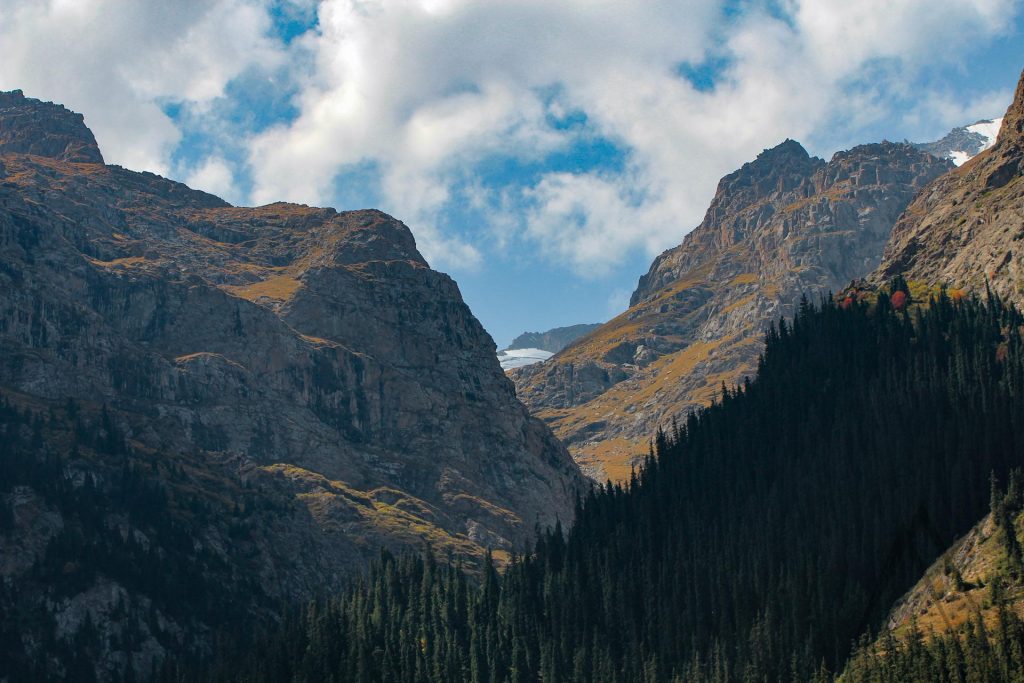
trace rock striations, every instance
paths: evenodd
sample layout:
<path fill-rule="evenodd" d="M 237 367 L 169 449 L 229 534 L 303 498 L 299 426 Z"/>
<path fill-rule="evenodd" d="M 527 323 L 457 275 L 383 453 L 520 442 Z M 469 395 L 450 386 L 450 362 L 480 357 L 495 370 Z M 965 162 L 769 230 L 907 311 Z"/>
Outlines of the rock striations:
<path fill-rule="evenodd" d="M 520 398 L 560 436 L 586 472 L 596 478 L 624 479 L 654 430 L 696 406 L 710 402 L 724 382 L 731 385 L 755 370 L 765 326 L 780 316 L 791 315 L 801 296 L 816 297 L 839 289 L 876 268 L 894 222 L 920 188 L 953 166 L 906 144 L 876 143 L 837 153 L 830 162 L 810 157 L 800 144 L 789 139 L 723 179 L 702 223 L 678 246 L 660 255 L 642 278 L 626 312 L 581 339 L 545 363 L 512 371 Z"/>
<path fill-rule="evenodd" d="M 1024 245 L 1024 77 L 1023 73 L 1014 100 L 1005 115 L 996 144 L 951 173 L 940 178 L 925 189 L 908 208 L 895 227 L 880 268 L 870 279 L 880 284 L 897 274 L 932 285 L 945 285 L 970 291 L 983 292 L 987 283 L 998 294 L 1024 305 L 1024 262 L 1020 259 Z"/>
<path fill-rule="evenodd" d="M 203 559 L 206 575 L 189 577 L 198 590 L 205 582 L 247 586 L 241 605 L 254 610 L 258 595 L 268 604 L 331 590 L 383 545 L 394 548 L 431 546 L 439 553 L 475 554 L 524 546 L 537 526 L 570 521 L 582 477 L 563 446 L 520 402 L 495 357 L 495 345 L 463 301 L 454 280 L 427 267 L 405 225 L 376 210 L 344 212 L 282 203 L 243 209 L 158 176 L 105 165 L 81 116 L 14 92 L 0 97 L 0 399 L 49 418 L 37 437 L 64 457 L 64 475 L 100 486 L 139 471 L 170 499 L 168 513 L 194 542 L 183 552 Z M 88 618 L 110 625 L 115 602 L 147 616 L 135 627 L 151 656 L 131 664 L 144 671 L 172 640 L 180 645 L 203 624 L 174 623 L 153 596 L 100 571 L 57 601 L 42 585 L 36 606 L 45 604 L 56 624 Z M 27 485 L 10 492 L 0 485 L 0 507 L 13 510 L 12 531 L 0 534 L 0 557 L 21 552 L 25 562 L 0 561 L 4 581 L 24 600 L 32 596 L 29 569 L 69 520 Z M 153 529 L 134 527 L 130 519 L 112 515 L 103 524 L 162 548 Z M 99 648 L 97 672 L 123 670 L 110 648 Z M 90 447 L 89 434 L 101 434 L 101 446 Z"/>

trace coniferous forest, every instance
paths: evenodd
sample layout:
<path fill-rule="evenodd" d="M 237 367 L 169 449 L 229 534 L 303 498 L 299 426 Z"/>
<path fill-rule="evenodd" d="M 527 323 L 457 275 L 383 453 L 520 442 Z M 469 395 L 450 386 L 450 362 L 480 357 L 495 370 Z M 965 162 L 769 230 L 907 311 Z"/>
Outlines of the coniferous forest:
<path fill-rule="evenodd" d="M 955 671 L 942 653 L 954 649 L 959 662 L 1003 654 L 1004 669 L 975 662 L 975 671 L 1020 671 L 1021 625 L 1008 613 L 1000 635 L 975 632 L 962 648 L 950 639 L 894 645 L 884 656 L 865 648 L 864 634 L 878 632 L 892 603 L 917 580 L 934 559 L 989 511 L 991 476 L 1004 482 L 1010 470 L 1024 463 L 1024 350 L 1021 315 L 997 299 L 953 301 L 944 293 L 924 306 L 908 306 L 906 284 L 897 281 L 892 298 L 882 292 L 876 302 L 802 302 L 794 319 L 770 328 L 756 379 L 722 393 L 720 401 L 656 436 L 650 457 L 626 486 L 606 484 L 580 500 L 573 528 L 544 531 L 531 554 L 474 576 L 433 557 L 384 556 L 347 591 L 292 612 L 275 631 L 221 645 L 219 659 L 198 673 L 190 663 L 171 664 L 163 673 L 166 680 L 269 681 L 794 681 L 829 680 L 851 660 L 850 680 L 1003 680 L 997 675 L 924 677 L 925 665 Z"/>

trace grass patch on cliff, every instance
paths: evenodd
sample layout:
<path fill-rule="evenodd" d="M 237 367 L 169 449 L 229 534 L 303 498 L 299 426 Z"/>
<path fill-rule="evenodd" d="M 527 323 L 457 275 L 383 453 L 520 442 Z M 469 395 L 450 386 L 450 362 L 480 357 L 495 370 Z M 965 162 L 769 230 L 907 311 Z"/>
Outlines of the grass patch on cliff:
<path fill-rule="evenodd" d="M 443 556 L 448 554 L 478 561 L 486 550 L 465 535 L 450 532 L 435 522 L 436 510 L 426 502 L 397 489 L 386 487 L 365 491 L 357 489 L 342 481 L 329 479 L 321 474 L 291 464 L 276 464 L 262 467 L 264 471 L 282 476 L 290 480 L 298 489 L 294 494 L 296 499 L 305 506 L 321 529 L 349 535 L 356 529 L 361 530 L 355 537 L 368 537 L 366 542 L 379 543 L 385 540 L 409 545 L 424 544 Z"/>
<path fill-rule="evenodd" d="M 282 302 L 290 300 L 303 286 L 302 282 L 288 275 L 276 275 L 265 280 L 247 285 L 225 286 L 226 290 L 235 295 L 250 301 L 256 301 L 264 297 Z"/>

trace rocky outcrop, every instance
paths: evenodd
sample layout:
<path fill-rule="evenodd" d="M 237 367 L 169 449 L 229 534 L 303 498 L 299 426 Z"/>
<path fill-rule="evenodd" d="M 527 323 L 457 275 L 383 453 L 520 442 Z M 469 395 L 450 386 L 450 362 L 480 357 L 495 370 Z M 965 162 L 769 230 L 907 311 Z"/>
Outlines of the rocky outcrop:
<path fill-rule="evenodd" d="M 0 194 L 0 398 L 48 418 L 37 439 L 61 461 L 59 475 L 112 491 L 136 471 L 168 500 L 166 516 L 191 539 L 181 566 L 197 561 L 204 569 L 188 580 L 234 595 L 254 615 L 272 605 L 336 589 L 383 546 L 474 557 L 493 547 L 499 556 L 532 540 L 536 526 L 570 521 L 583 479 L 565 449 L 543 423 L 529 415 L 496 360 L 494 343 L 466 306 L 453 279 L 428 267 L 406 226 L 379 211 L 344 212 L 283 203 L 244 209 L 158 176 L 103 165 L 78 115 L 9 93 L 1 97 Z M 95 601 L 98 594 L 145 615 L 150 651 L 192 642 L 215 624 L 155 619 L 171 607 L 108 571 L 97 573 L 65 597 L 78 620 L 88 610 L 93 625 L 115 608 Z M 0 547 L 45 550 L 70 513 L 45 505 L 29 486 L 0 496 L 8 507 L 34 505 L 51 524 L 30 523 L 18 515 Z M 101 526 L 140 535 L 169 558 L 173 553 L 160 531 L 111 514 Z M 46 583 L 31 583 L 27 569 L 37 558 L 0 564 L 6 585 L 48 591 Z M 108 642 L 100 672 L 123 671 L 124 660 Z M 56 601 L 38 598 L 58 621 Z M 257 515 L 241 527 L 240 516 Z"/>
<path fill-rule="evenodd" d="M 103 159 L 93 134 L 86 126 L 82 115 L 68 110 L 62 106 L 25 97 L 20 90 L 0 92 L 0 154 L 18 153 L 42 156 L 68 162 L 93 163 L 103 163 Z"/>
<path fill-rule="evenodd" d="M 1024 270 L 1020 256 L 1024 243 L 1024 81 L 1023 74 L 1013 101 L 1005 115 L 996 144 L 954 171 L 929 185 L 908 208 L 894 228 L 891 241 L 886 248 L 882 264 L 871 280 L 879 284 L 898 274 L 931 285 L 942 285 L 974 292 L 984 292 L 986 283 L 994 292 L 1024 305 Z"/>
<path fill-rule="evenodd" d="M 815 299 L 876 268 L 893 224 L 918 190 L 953 166 L 905 144 L 872 144 L 837 153 L 829 163 L 809 156 L 799 144 L 789 139 L 723 179 L 702 223 L 677 247 L 660 255 L 641 279 L 627 311 L 542 364 L 512 371 L 520 398 L 560 436 L 586 472 L 596 478 L 624 479 L 658 427 L 713 399 L 723 383 L 732 384 L 755 371 L 765 327 L 780 316 L 791 315 L 803 295 Z"/>

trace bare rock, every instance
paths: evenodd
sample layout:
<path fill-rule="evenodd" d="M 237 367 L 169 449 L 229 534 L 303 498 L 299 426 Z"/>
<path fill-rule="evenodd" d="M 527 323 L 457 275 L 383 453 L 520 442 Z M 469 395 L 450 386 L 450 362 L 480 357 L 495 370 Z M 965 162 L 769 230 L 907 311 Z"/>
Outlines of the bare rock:
<path fill-rule="evenodd" d="M 732 385 L 755 371 L 764 331 L 769 322 L 794 313 L 803 295 L 812 300 L 869 273 L 878 265 L 893 224 L 918 190 L 953 166 L 905 144 L 872 144 L 837 153 L 829 163 L 812 157 L 797 143 L 789 139 L 723 179 L 701 225 L 686 236 L 681 245 L 661 254 L 640 281 L 626 312 L 571 345 L 545 363 L 512 371 L 519 397 L 565 441 L 585 472 L 599 480 L 628 478 L 632 466 L 647 452 L 647 443 L 659 427 L 670 428 L 672 420 L 685 418 L 687 412 L 714 399 L 723 384 Z"/>
<path fill-rule="evenodd" d="M 986 287 L 1019 305 L 1024 304 L 1024 270 L 1020 256 L 1024 245 L 1024 77 L 1023 73 L 1013 101 L 1006 113 L 995 145 L 926 187 L 905 212 L 893 230 L 891 242 L 887 245 L 882 264 L 869 280 L 880 285 L 896 275 L 932 286 L 946 286 L 968 292 L 983 293 Z"/>
<path fill-rule="evenodd" d="M 25 97 L 20 90 L 0 92 L 0 154 L 14 153 L 38 155 L 68 162 L 103 163 L 103 159 L 93 134 L 85 125 L 83 116 L 56 104 Z"/>

